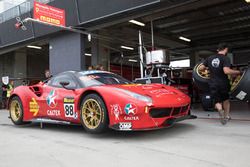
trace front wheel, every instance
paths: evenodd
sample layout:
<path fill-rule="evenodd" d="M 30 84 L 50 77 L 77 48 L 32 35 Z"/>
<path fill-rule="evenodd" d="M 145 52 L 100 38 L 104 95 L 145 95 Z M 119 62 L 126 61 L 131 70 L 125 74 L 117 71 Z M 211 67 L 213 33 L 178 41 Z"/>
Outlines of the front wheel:
<path fill-rule="evenodd" d="M 108 122 L 109 122 L 107 110 L 104 102 L 100 96 L 96 94 L 88 94 L 83 100 L 81 104 L 80 112 L 80 116 L 81 122 L 86 131 L 92 133 L 101 133 L 107 130 L 108 128 Z"/>
<path fill-rule="evenodd" d="M 19 125 L 26 124 L 23 121 L 23 108 L 22 103 L 19 97 L 15 96 L 17 97 L 13 97 L 10 101 L 9 106 L 10 117 L 12 121 L 15 125 Z"/>

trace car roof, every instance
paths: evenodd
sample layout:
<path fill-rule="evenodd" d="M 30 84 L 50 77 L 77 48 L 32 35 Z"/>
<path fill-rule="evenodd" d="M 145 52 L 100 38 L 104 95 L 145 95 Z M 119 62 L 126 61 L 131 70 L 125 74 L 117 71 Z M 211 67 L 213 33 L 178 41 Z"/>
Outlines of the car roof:
<path fill-rule="evenodd" d="M 112 73 L 107 71 L 95 70 L 89 70 L 85 71 L 81 71 L 77 72 L 80 73 L 84 75 L 92 74 L 101 73 L 105 73 L 114 74 Z"/>
<path fill-rule="evenodd" d="M 99 73 L 103 73 L 114 74 L 112 73 L 107 71 L 95 70 L 88 70 L 84 71 L 68 71 L 62 72 L 56 75 L 67 74 L 69 74 L 78 75 L 76 74 L 81 73 L 83 75 L 95 74 Z"/>

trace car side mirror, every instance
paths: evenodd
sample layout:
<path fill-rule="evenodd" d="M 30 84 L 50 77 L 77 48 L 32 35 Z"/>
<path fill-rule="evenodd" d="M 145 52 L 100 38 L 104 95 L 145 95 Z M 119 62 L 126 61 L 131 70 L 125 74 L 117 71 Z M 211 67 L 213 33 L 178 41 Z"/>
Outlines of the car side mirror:
<path fill-rule="evenodd" d="M 63 88 L 70 90 L 74 90 L 74 88 L 71 88 L 67 86 L 71 83 L 68 81 L 61 81 L 60 84 Z"/>

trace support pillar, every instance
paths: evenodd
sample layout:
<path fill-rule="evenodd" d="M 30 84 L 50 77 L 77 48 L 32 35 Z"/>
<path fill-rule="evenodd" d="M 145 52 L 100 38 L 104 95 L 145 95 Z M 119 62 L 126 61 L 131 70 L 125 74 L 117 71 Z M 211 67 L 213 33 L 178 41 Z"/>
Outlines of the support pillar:
<path fill-rule="evenodd" d="M 54 75 L 64 71 L 72 70 L 79 71 L 81 70 L 85 70 L 85 44 L 84 39 L 86 38 L 84 35 L 76 33 L 64 33 L 66 34 L 61 34 L 51 39 L 49 43 L 50 44 L 49 59 L 49 64 L 50 70 L 52 75 Z"/>
<path fill-rule="evenodd" d="M 13 77 L 16 78 L 26 78 L 27 76 L 27 54 L 25 50 L 19 50 L 21 51 L 16 51 L 14 54 L 14 60 L 13 73 Z M 22 80 L 16 80 L 14 83 L 16 87 L 16 85 L 20 85 L 22 84 Z"/>
<path fill-rule="evenodd" d="M 190 67 L 192 68 L 198 63 L 198 59 L 197 61 L 199 54 L 198 56 L 197 52 L 191 52 L 193 53 L 189 56 L 190 60 Z"/>

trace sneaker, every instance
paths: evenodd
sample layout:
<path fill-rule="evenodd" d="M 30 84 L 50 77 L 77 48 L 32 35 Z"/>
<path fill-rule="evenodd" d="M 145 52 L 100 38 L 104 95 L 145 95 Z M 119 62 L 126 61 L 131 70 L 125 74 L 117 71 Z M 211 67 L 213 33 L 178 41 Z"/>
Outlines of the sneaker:
<path fill-rule="evenodd" d="M 227 119 L 225 119 L 224 112 L 224 110 L 219 110 L 221 111 L 217 111 L 219 112 L 220 120 L 221 124 L 224 125 L 227 123 Z"/>
<path fill-rule="evenodd" d="M 226 122 L 229 122 L 232 118 L 228 115 L 229 116 L 225 116 L 225 118 Z"/>
<path fill-rule="evenodd" d="M 230 115 L 224 117 L 228 120 L 226 121 L 230 121 L 232 119 Z"/>
<path fill-rule="evenodd" d="M 228 121 L 228 119 L 224 118 L 221 122 L 222 125 L 226 125 Z"/>
<path fill-rule="evenodd" d="M 224 110 L 218 110 L 218 111 L 220 118 L 224 118 L 224 112 L 225 114 Z"/>

